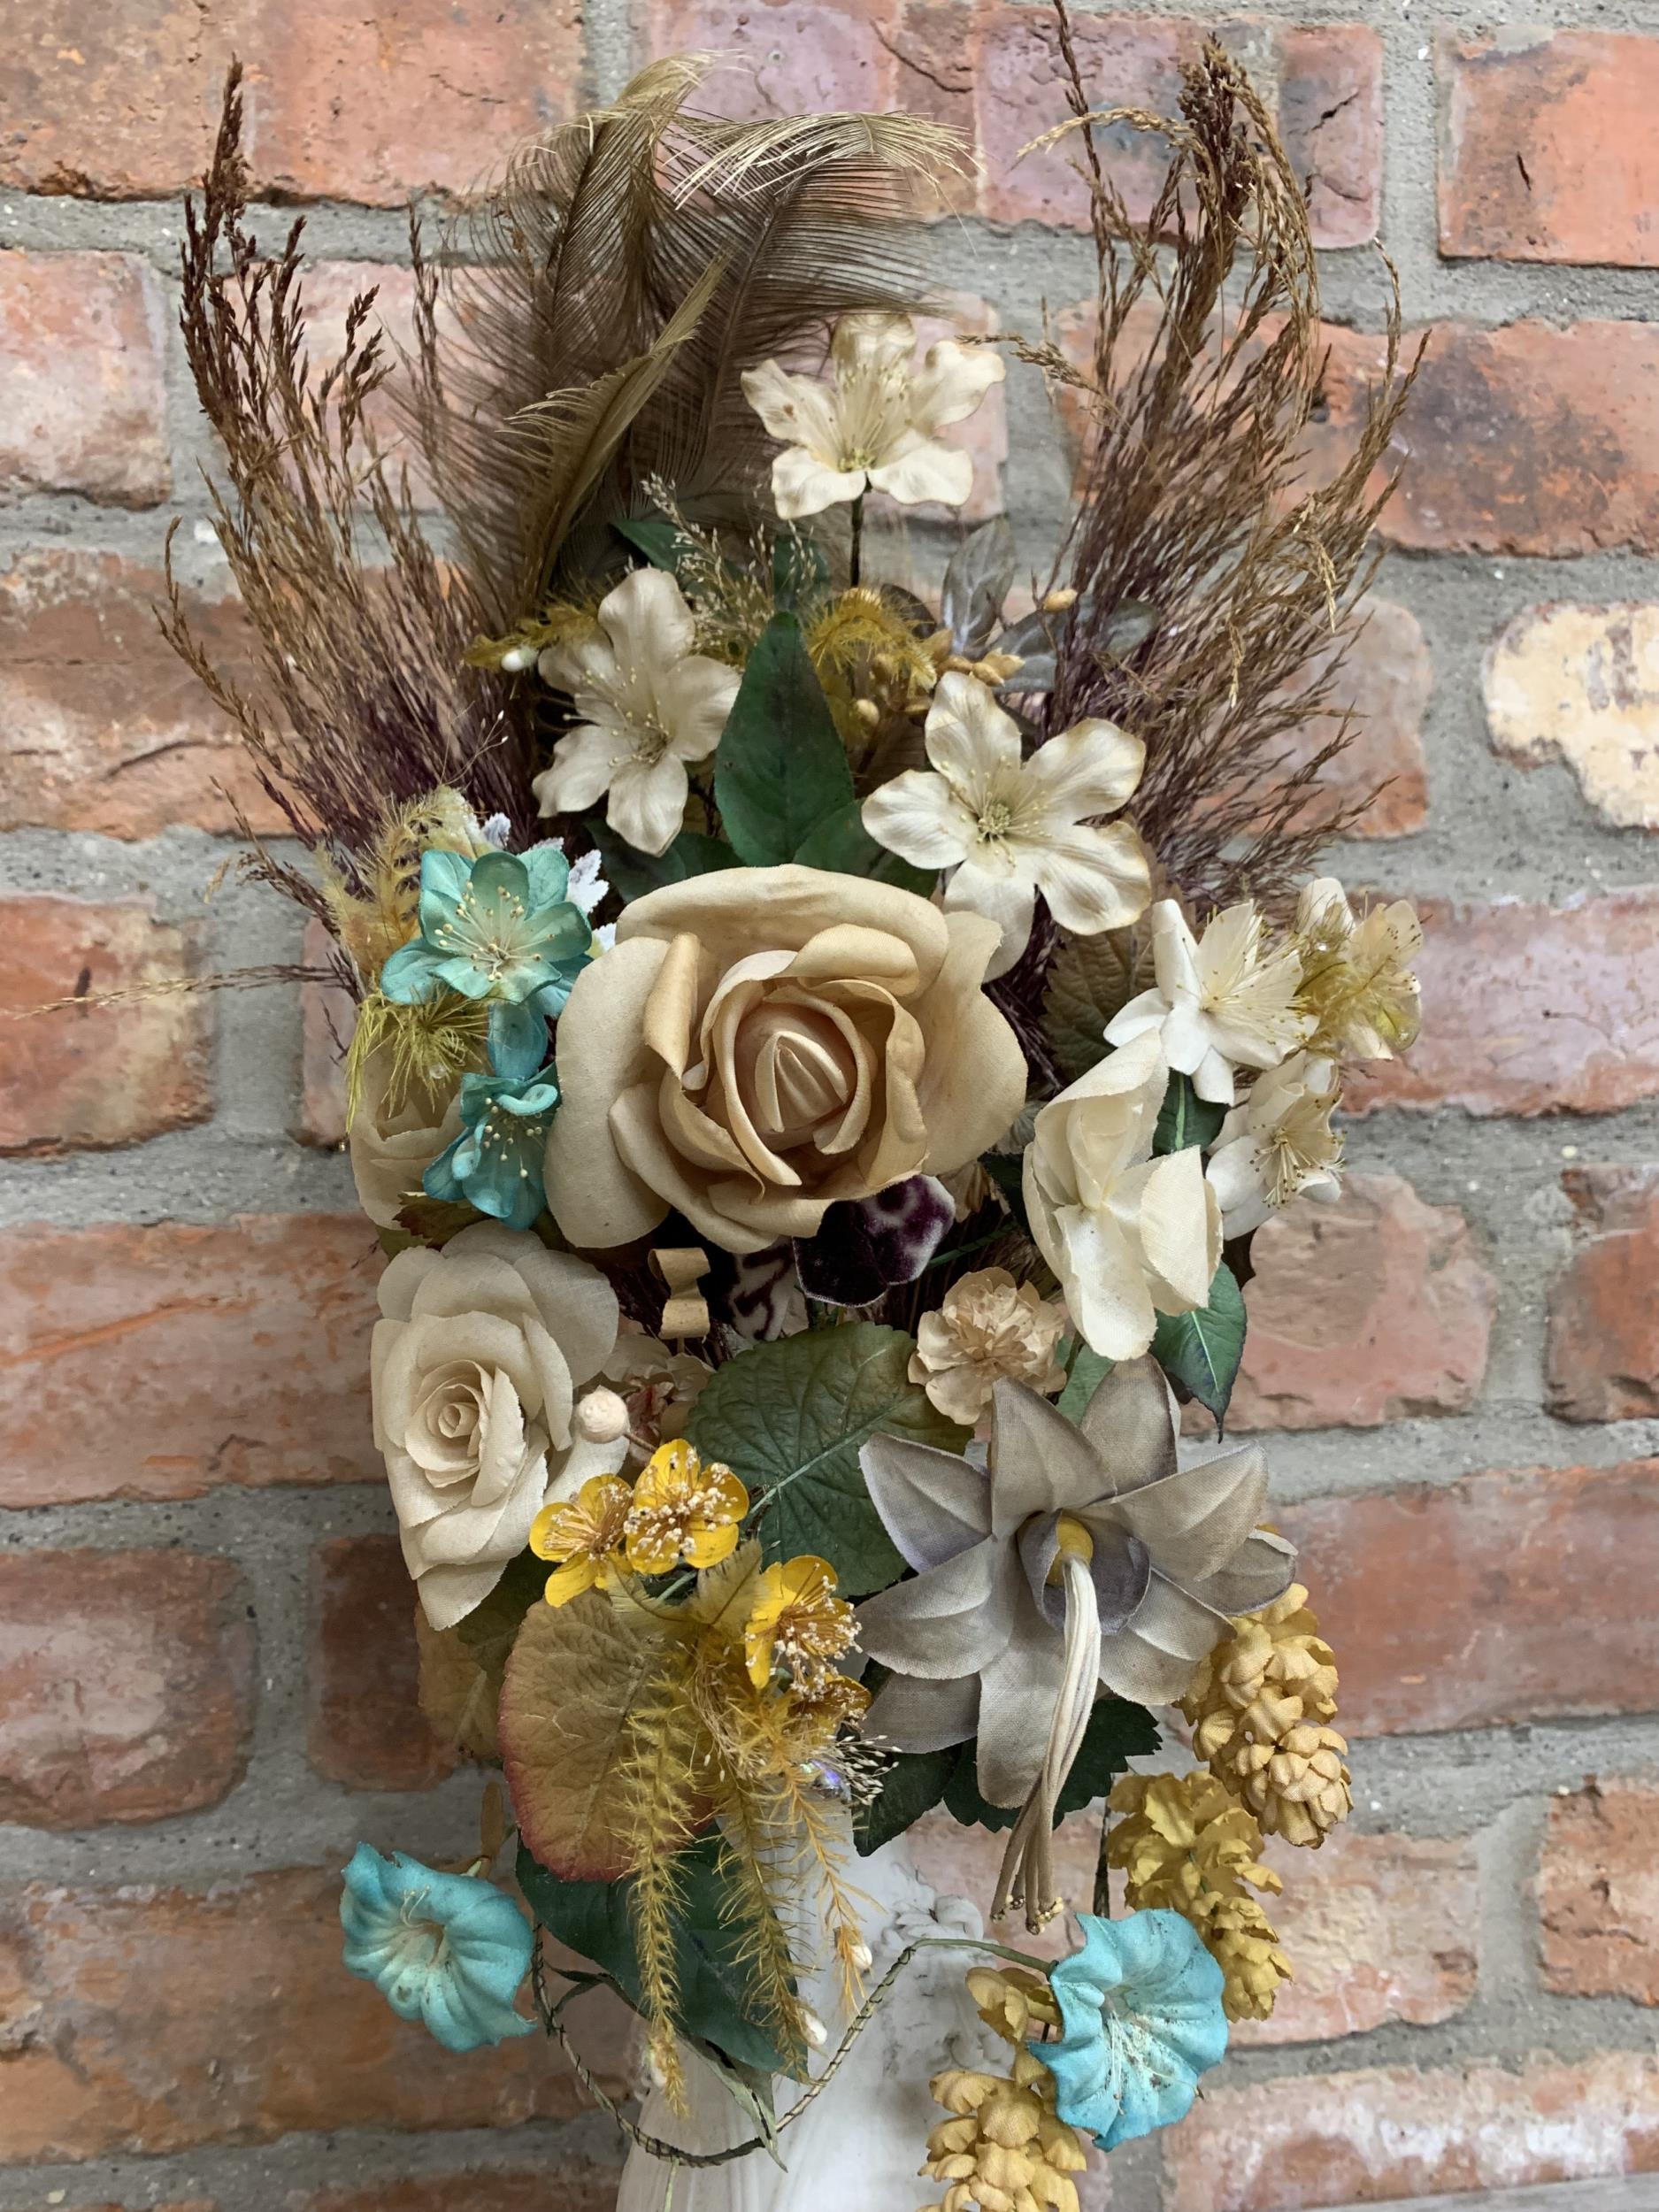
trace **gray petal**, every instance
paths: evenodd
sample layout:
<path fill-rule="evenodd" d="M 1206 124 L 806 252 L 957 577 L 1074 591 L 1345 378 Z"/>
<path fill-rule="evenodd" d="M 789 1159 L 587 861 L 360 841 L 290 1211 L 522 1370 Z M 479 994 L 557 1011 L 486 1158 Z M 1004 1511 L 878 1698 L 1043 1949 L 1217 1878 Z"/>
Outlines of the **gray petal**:
<path fill-rule="evenodd" d="M 1064 1671 L 1064 1639 L 1048 1625 L 1021 1582 L 1013 1630 L 1003 1653 L 981 1672 L 976 1774 L 981 1793 L 992 1803 L 1007 1807 L 1022 1804 L 1036 1781 L 1043 1761 Z"/>
<path fill-rule="evenodd" d="M 861 1725 L 864 1736 L 905 1752 L 924 1752 L 941 1749 L 965 1740 L 976 1732 L 979 1704 L 979 1681 L 975 1674 L 939 1682 L 895 1674 L 889 1678 L 864 1714 Z"/>
<path fill-rule="evenodd" d="M 941 1564 L 979 1542 L 991 1529 L 990 1491 L 986 1474 L 959 1455 L 899 1438 L 877 1434 L 860 1450 L 860 1463 L 871 1496 L 888 1533 L 908 1565 L 920 1572 Z"/>
<path fill-rule="evenodd" d="M 948 1679 L 979 1671 L 1004 1651 L 1013 1624 L 1016 1597 L 1024 1592 L 1013 1548 L 988 1540 L 914 1578 L 896 1584 L 864 1601 L 858 1609 L 859 1640 L 867 1655 L 898 1672 L 934 1679 Z"/>
<path fill-rule="evenodd" d="M 1125 1629 L 1102 1640 L 1100 1671 L 1102 1682 L 1117 1694 L 1146 1705 L 1170 1704 L 1186 1694 L 1196 1667 L 1228 1628 L 1227 1619 L 1193 1594 L 1164 1578 L 1155 1569 L 1143 1603 Z"/>
<path fill-rule="evenodd" d="M 1297 1548 L 1280 1536 L 1258 1529 L 1247 1540 L 1223 1571 L 1191 1586 L 1193 1594 L 1230 1616 L 1256 1611 L 1282 1595 L 1294 1578 Z"/>
<path fill-rule="evenodd" d="M 1266 1508 L 1269 1473 L 1261 1447 L 1252 1446 L 1203 1461 L 1119 1498 L 1113 1513 L 1148 1546 L 1159 1571 L 1190 1586 L 1222 1573 L 1254 1532 Z"/>
<path fill-rule="evenodd" d="M 1079 1515 L 1094 1544 L 1088 1567 L 1098 1601 L 1102 1632 L 1110 1633 L 1124 1625 L 1145 1597 L 1151 1563 L 1145 1547 L 1112 1517 L 1087 1510 Z M 1063 1589 L 1048 1580 L 1057 1550 L 1057 1515 L 1048 1515 L 1025 1524 L 1018 1537 L 1018 1549 L 1032 1598 L 1054 1629 L 1064 1630 L 1065 1601 Z"/>
<path fill-rule="evenodd" d="M 1025 1384 L 1005 1379 L 995 1384 L 990 1450 L 992 1529 L 998 1537 L 1010 1536 L 1025 1519 L 1056 1509 L 1074 1509 L 1099 1500 L 1109 1487 L 1094 1450 L 1077 1428 L 1048 1400 Z"/>
<path fill-rule="evenodd" d="M 1177 1469 L 1177 1411 L 1164 1374 L 1149 1355 L 1118 1363 L 1103 1378 L 1085 1410 L 1079 1425 L 1106 1470 L 1111 1494 L 1118 1496 L 1165 1479 Z"/>

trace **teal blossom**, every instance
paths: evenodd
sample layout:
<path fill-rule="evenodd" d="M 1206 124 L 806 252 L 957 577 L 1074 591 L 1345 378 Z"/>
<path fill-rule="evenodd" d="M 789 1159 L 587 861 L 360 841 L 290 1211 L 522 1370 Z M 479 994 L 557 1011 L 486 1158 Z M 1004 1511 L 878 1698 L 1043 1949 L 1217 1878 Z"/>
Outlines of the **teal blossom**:
<path fill-rule="evenodd" d="M 1191 2107 L 1201 2074 L 1221 2061 L 1229 2033 L 1222 2005 L 1224 1973 L 1192 1926 L 1173 1910 L 1150 1909 L 1115 1921 L 1079 1913 L 1084 1947 L 1048 1970 L 1065 2032 L 1060 2040 L 1042 2045 L 1039 2055 L 1057 2082 L 1057 2112 L 1068 2124 L 1089 2130 L 1104 2150 L 1180 2120 Z"/>
<path fill-rule="evenodd" d="M 348 1971 L 375 1985 L 401 2017 L 420 2021 L 446 2048 L 457 2054 L 531 2032 L 534 2024 L 514 2010 L 514 1997 L 530 1966 L 533 1939 L 530 1925 L 509 1897 L 478 1876 L 441 1873 L 400 1853 L 388 1857 L 360 1843 L 345 1870 L 340 1916 L 345 1933 L 343 1960 Z"/>
<path fill-rule="evenodd" d="M 524 1079 L 534 1074 L 547 1054 L 546 1021 L 562 1012 L 578 973 L 593 954 L 593 928 L 572 891 L 571 866 L 558 846 L 549 841 L 520 856 L 490 849 L 474 860 L 455 852 L 429 850 L 422 855 L 418 934 L 388 958 L 379 985 L 385 996 L 399 1003 L 417 1002 L 446 987 L 470 1000 L 490 1002 L 489 1045 L 496 1073 Z"/>
<path fill-rule="evenodd" d="M 422 1187 L 431 1199 L 465 1203 L 515 1229 L 529 1229 L 544 1207 L 542 1165 L 548 1129 L 560 1094 L 549 1069 L 526 1079 L 470 1072 L 462 1076 L 458 1101 L 462 1132 L 425 1171 Z"/>

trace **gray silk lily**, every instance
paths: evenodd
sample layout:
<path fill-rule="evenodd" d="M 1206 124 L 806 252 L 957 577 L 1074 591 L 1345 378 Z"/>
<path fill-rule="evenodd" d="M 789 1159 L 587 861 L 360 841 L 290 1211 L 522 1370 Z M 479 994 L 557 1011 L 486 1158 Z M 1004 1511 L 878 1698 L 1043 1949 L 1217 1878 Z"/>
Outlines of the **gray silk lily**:
<path fill-rule="evenodd" d="M 1269 1604 L 1291 1581 L 1294 1548 L 1259 1528 L 1269 1477 L 1259 1447 L 1223 1453 L 1182 1469 L 1177 1453 L 1178 1409 L 1156 1363 L 1146 1356 L 1112 1368 L 1076 1426 L 1028 1386 L 1003 1380 L 995 1386 L 987 1466 L 897 1438 L 875 1436 L 860 1455 L 870 1494 L 894 1543 L 916 1575 L 865 1601 L 858 1610 L 861 1648 L 892 1672 L 864 1717 L 865 1732 L 905 1751 L 927 1751 L 976 1737 L 979 1787 L 991 1803 L 1026 1808 L 1004 1874 L 1025 1851 L 1028 1874 L 1046 1876 L 1048 1812 L 1074 1757 L 1099 1686 L 1148 1706 L 1179 1699 L 1233 1615 Z M 1027 1912 L 1054 1910 L 1046 1878 L 1026 1886 Z"/>

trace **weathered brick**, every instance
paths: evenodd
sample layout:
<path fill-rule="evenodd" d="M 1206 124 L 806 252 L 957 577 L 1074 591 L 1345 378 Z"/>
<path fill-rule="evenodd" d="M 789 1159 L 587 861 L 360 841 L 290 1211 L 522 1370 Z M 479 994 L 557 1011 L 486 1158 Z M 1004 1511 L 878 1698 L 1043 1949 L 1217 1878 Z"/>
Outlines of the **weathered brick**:
<path fill-rule="evenodd" d="M 1475 1402 L 1485 1371 L 1497 1291 L 1458 1210 L 1425 1204 L 1398 1176 L 1352 1175 L 1334 1203 L 1298 1202 L 1264 1225 L 1252 1247 L 1255 1275 L 1246 1292 L 1249 1322 L 1243 1364 L 1228 1415 L 1231 1428 L 1292 1429 L 1375 1425 L 1407 1417 L 1464 1411 Z"/>
<path fill-rule="evenodd" d="M 1643 2053 L 1608 2052 L 1571 2062 L 1539 2055 L 1515 2071 L 1489 2063 L 1443 2069 L 1399 2069 L 1295 2076 L 1248 2088 L 1211 2088 L 1166 2139 L 1166 2212 L 1279 2212 L 1659 2170 L 1659 2062 Z"/>
<path fill-rule="evenodd" d="M 893 10 L 878 0 L 637 0 L 636 27 L 646 57 L 653 59 L 692 50 L 716 53 L 721 60 L 699 98 L 699 104 L 730 118 L 746 120 L 798 111 L 887 111 L 906 102 L 907 92 L 898 87 L 898 66 L 885 27 Z"/>
<path fill-rule="evenodd" d="M 50 549 L 22 554 L 0 577 L 0 723 L 11 734 L 0 820 L 6 828 L 48 827 L 141 840 L 178 825 L 224 833 L 236 827 L 231 800 L 243 806 L 257 830 L 277 830 L 284 819 L 259 787 L 247 757 L 197 680 L 162 638 L 154 615 L 165 586 L 160 570 L 111 554 Z M 239 680 L 244 674 L 247 639 L 236 602 L 222 593 L 186 592 L 185 605 L 194 630 L 220 665 Z"/>
<path fill-rule="evenodd" d="M 1367 1835 L 1340 1829 L 1317 1855 L 1269 1843 L 1268 1857 L 1286 1880 L 1284 1893 L 1265 1904 L 1295 1969 L 1295 1978 L 1282 1989 L 1270 2022 L 1234 2024 L 1231 2038 L 1239 2045 L 1312 2041 L 1364 2032 L 1392 2021 L 1428 2025 L 1456 2015 L 1475 1993 L 1476 1967 L 1471 1936 L 1479 1911 L 1478 1874 L 1471 1847 L 1461 1841 Z M 964 1828 L 941 1809 L 926 1815 L 907 1837 L 919 1870 L 942 1894 L 963 1896 L 988 1913 L 1006 1839 L 979 1828 Z M 1056 1867 L 1057 1884 L 1072 1907 L 1089 1909 L 1099 1843 L 1099 1814 L 1071 1816 L 1056 1832 Z M 1020 1946 L 1047 1957 L 1063 1956 L 1076 1946 L 1070 1922 L 1061 1917 L 1038 1936 L 1018 1935 Z M 1114 1876 L 1114 1907 L 1122 1909 L 1122 1878 Z"/>
<path fill-rule="evenodd" d="M 165 316 L 158 285 L 146 264 L 115 252 L 0 253 L 0 360 L 4 363 L 8 400 L 0 419 L 0 499 L 39 491 L 73 491 L 101 503 L 129 507 L 150 506 L 168 495 L 171 482 L 165 418 L 164 350 Z M 16 112 L 0 93 L 0 111 Z"/>
<path fill-rule="evenodd" d="M 1294 170 L 1309 181 L 1310 218 L 1317 243 L 1333 247 L 1362 243 L 1375 235 L 1379 213 L 1382 134 L 1380 42 L 1361 24 L 1301 27 L 1241 19 L 1220 24 L 1217 35 L 1245 59 L 1279 125 Z M 1068 116 L 1064 74 L 1053 20 L 1044 11 L 983 0 L 973 10 L 965 50 L 971 66 L 976 149 L 985 164 L 980 211 L 995 219 L 1082 227 L 1087 220 L 1087 195 L 1068 162 L 1078 150 L 1065 142 L 1020 161 L 1021 149 Z M 1196 59 L 1210 25 L 1196 19 L 1080 15 L 1075 19 L 1075 42 L 1088 95 L 1100 107 L 1139 107 L 1169 117 L 1177 113 L 1182 65 Z M 1161 137 L 1114 125 L 1097 134 L 1106 171 L 1135 217 L 1146 216 L 1164 172 L 1167 150 Z M 937 27 L 928 23 L 924 46 L 937 44 Z"/>
<path fill-rule="evenodd" d="M 347 1087 L 342 1049 L 350 1039 L 355 1020 L 355 1004 L 344 986 L 328 982 L 308 982 L 301 986 L 302 1041 L 302 1093 L 299 1118 L 295 1133 L 302 1141 L 329 1149 L 345 1142 Z M 312 917 L 306 925 L 301 957 L 308 969 L 327 969 L 335 946 L 320 920 Z"/>
<path fill-rule="evenodd" d="M 1477 1115 L 1612 1112 L 1659 1093 L 1659 973 L 1651 954 L 1659 921 L 1659 889 L 1636 888 L 1573 898 L 1557 909 L 1513 900 L 1463 908 L 1424 902 L 1425 944 L 1417 964 L 1425 1006 L 1422 1033 L 1408 1055 L 1369 1068 L 1349 1090 L 1346 1110 L 1359 1116 L 1386 1105 L 1423 1110 L 1452 1104 Z"/>
<path fill-rule="evenodd" d="M 1527 608 L 1509 625 L 1486 654 L 1483 693 L 1494 749 L 1527 767 L 1560 761 L 1571 770 L 1587 803 L 1618 827 L 1659 828 L 1659 606 L 1642 603 L 1606 605 L 1555 603 Z"/>
<path fill-rule="evenodd" d="M 254 1642 L 249 1586 L 232 1561 L 180 1551 L 26 1552 L 0 1559 L 0 1819 L 57 1830 L 165 1817 L 219 1801 L 243 1771 L 251 1723 Z"/>
<path fill-rule="evenodd" d="M 1549 1801 L 1538 1882 L 1543 1975 L 1548 1987 L 1568 1996 L 1621 1996 L 1648 2006 L 1659 2005 L 1659 1867 L 1653 1850 L 1654 1824 L 1659 1810 L 1659 1787 L 1636 1781 L 1601 1781 L 1592 1778 L 1581 1790 Z"/>
<path fill-rule="evenodd" d="M 1431 329 L 1426 361 L 1372 488 L 1402 470 L 1401 486 L 1381 516 L 1379 529 L 1394 544 L 1418 549 L 1561 557 L 1621 548 L 1648 553 L 1659 548 L 1659 325 L 1632 321 L 1583 321 L 1562 327 L 1531 320 L 1488 328 L 1448 322 Z M 1385 342 L 1373 335 L 1330 326 L 1325 414 L 1308 439 L 1310 474 L 1328 476 L 1352 451 L 1369 389 L 1381 380 Z"/>
<path fill-rule="evenodd" d="M 172 987 L 199 972 L 197 930 L 159 922 L 148 901 L 103 904 L 44 895 L 0 898 L 0 919 L 8 955 L 0 985 L 0 1016 L 27 1017 L 5 1021 L 6 1082 L 0 1096 L 0 1152 L 50 1151 L 130 1144 L 206 1118 L 213 1109 L 208 1056 L 214 1023 L 205 995 Z M 158 993 L 124 1003 L 33 1010 L 68 999 L 150 988 Z"/>
<path fill-rule="evenodd" d="M 513 2169 L 472 2166 L 457 2171 L 331 2187 L 315 2193 L 292 2190 L 285 2199 L 285 2212 L 454 2212 L 458 2203 L 468 2212 L 614 2212 L 619 2171 L 579 2152 L 549 2149 L 535 2167 Z"/>
<path fill-rule="evenodd" d="M 1650 1710 L 1659 1656 L 1659 1623 L 1649 1601 L 1654 1545 L 1659 1542 L 1659 1462 L 1469 1475 L 1450 1482 L 1282 1507 L 1275 1517 L 1302 1551 L 1298 1571 L 1336 1647 L 1342 1683 L 1339 1727 L 1356 1736 L 1514 1724 L 1537 1718 Z"/>
<path fill-rule="evenodd" d="M 330 1778 L 359 1788 L 411 1789 L 423 1787 L 453 1769 L 455 1750 L 438 1738 L 419 1710 L 414 1589 L 396 1535 L 376 1535 L 330 1539 L 320 1547 L 314 1561 L 309 1753 L 313 1766 Z"/>
<path fill-rule="evenodd" d="M 1659 1275 L 1659 1170 L 1649 1166 L 1593 1165 L 1564 1171 L 1562 1184 L 1574 1208 L 1574 1250 L 1570 1264 L 1550 1291 L 1546 1363 L 1549 1409 L 1560 1418 L 1587 1422 L 1652 1417 L 1659 1411 L 1659 1308 L 1652 1294 Z"/>
<path fill-rule="evenodd" d="M 386 0 L 373 11 L 343 11 L 325 0 L 219 0 L 207 11 L 180 0 L 158 0 L 119 12 L 90 39 L 81 0 L 45 0 L 32 13 L 29 35 L 0 55 L 0 183 L 16 188 L 111 198 L 168 196 L 196 181 L 210 154 L 226 67 L 233 52 L 248 62 L 246 147 L 256 192 L 396 205 L 423 187 L 462 193 L 498 165 L 515 141 L 572 115 L 583 99 L 583 49 L 576 0 Z"/>
<path fill-rule="evenodd" d="M 1351 838 L 1393 839 L 1420 830 L 1427 816 L 1428 786 L 1423 729 L 1433 684 L 1432 661 L 1420 626 L 1409 609 L 1386 599 L 1371 598 L 1364 604 L 1364 626 L 1356 635 L 1333 685 L 1330 710 L 1304 726 L 1284 749 L 1287 764 L 1302 764 L 1336 736 L 1345 714 L 1352 716 L 1350 741 L 1324 769 L 1299 818 L 1307 823 L 1328 823 L 1359 808 L 1344 833 Z"/>
<path fill-rule="evenodd" d="M 0 2104 L 0 2159 L 83 2161 L 123 2151 L 154 2155 L 216 2142 L 266 2142 L 292 2131 L 356 2127 L 455 2128 L 572 2115 L 586 2101 L 573 2076 L 540 2034 L 455 2057 L 418 2024 L 401 2021 L 375 1988 L 346 1974 L 340 1959 L 339 1866 L 274 1872 L 197 1888 L 129 1886 L 103 1889 L 34 1886 L 0 1900 L 0 2047 L 7 2050 L 7 2096 Z M 626 2015 L 600 1995 L 582 2000 L 579 2032 L 594 2070 L 615 2084 L 624 2061 Z"/>
<path fill-rule="evenodd" d="M 380 1257 L 367 1223 L 350 1216 L 247 1217 L 211 1227 L 172 1223 L 65 1229 L 29 1224 L 0 1235 L 0 1407 L 8 1444 L 0 1478 L 0 1505 L 17 1507 L 104 1497 L 180 1498 L 227 1484 L 316 1483 L 378 1479 L 383 1472 L 369 1432 L 367 1355 Z"/>
<path fill-rule="evenodd" d="M 1603 263 L 1641 267 L 1659 266 L 1659 142 L 1652 125 L 1659 96 L 1659 37 L 1528 26 L 1479 38 L 1442 35 L 1436 58 L 1440 96 L 1440 241 L 1442 253 L 1525 261 Z"/>

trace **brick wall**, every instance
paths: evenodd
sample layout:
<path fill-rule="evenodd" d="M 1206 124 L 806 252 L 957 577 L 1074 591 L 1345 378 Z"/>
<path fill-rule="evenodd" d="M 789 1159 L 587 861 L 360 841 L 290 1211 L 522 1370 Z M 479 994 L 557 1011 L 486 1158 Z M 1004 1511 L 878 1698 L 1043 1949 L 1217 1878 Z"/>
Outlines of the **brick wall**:
<path fill-rule="evenodd" d="M 1659 2164 L 1659 1899 L 1650 1842 L 1659 1809 L 1659 43 L 1648 0 L 1535 0 L 1540 29 L 1488 35 L 1479 0 L 1269 0 L 1225 30 L 1259 73 L 1310 188 L 1332 328 L 1329 422 L 1341 427 L 1378 349 L 1385 242 L 1433 350 L 1399 444 L 1408 466 L 1360 669 L 1368 757 L 1394 779 L 1340 872 L 1430 903 L 1424 1043 L 1354 1125 L 1348 1196 L 1263 1235 L 1242 1418 L 1270 1439 L 1279 1492 L 1342 1661 L 1357 1794 L 1352 1831 L 1286 1868 L 1283 1932 L 1299 1975 L 1271 2024 L 1248 2032 L 1189 2124 L 1112 2162 L 1120 2212 L 1252 2212 L 1617 2173 Z M 335 1968 L 334 1870 L 358 1836 L 437 1855 L 465 1847 L 478 1797 L 415 1714 L 407 1598 L 368 1435 L 363 1379 L 375 1262 L 342 1160 L 324 1010 L 269 992 L 173 998 L 6 1030 L 0 1145 L 0 2212 L 171 2206 L 173 2212 L 597 2212 L 614 2186 L 611 2140 L 540 2049 L 444 2060 Z M 222 728 L 157 639 L 149 610 L 168 514 L 205 625 L 234 637 L 196 470 L 206 451 L 173 334 L 177 193 L 201 165 L 227 52 L 251 65 L 250 156 L 263 190 L 308 204 L 328 299 L 371 274 L 398 305 L 404 192 L 465 184 L 530 129 L 673 43 L 712 42 L 752 58 L 732 98 L 782 104 L 909 103 L 967 127 L 987 164 L 971 205 L 937 234 L 941 284 L 1026 327 L 1087 294 L 1078 188 L 1058 161 L 1007 162 L 1059 109 L 1040 9 L 994 0 L 35 0 L 0 52 L 0 730 L 12 754 L 0 797 L 0 1002 L 15 1004 L 299 952 L 292 914 L 235 889 L 203 902 L 244 776 Z M 1082 42 L 1104 99 L 1160 104 L 1210 11 L 1089 12 Z M 1066 480 L 1032 376 L 1014 369 L 1007 404 L 1020 472 L 1004 489 L 1033 559 Z M 961 1832 L 930 1832 L 933 1863 L 983 1881 Z M 982 503 L 1000 496 L 995 425 L 980 451 Z"/>

